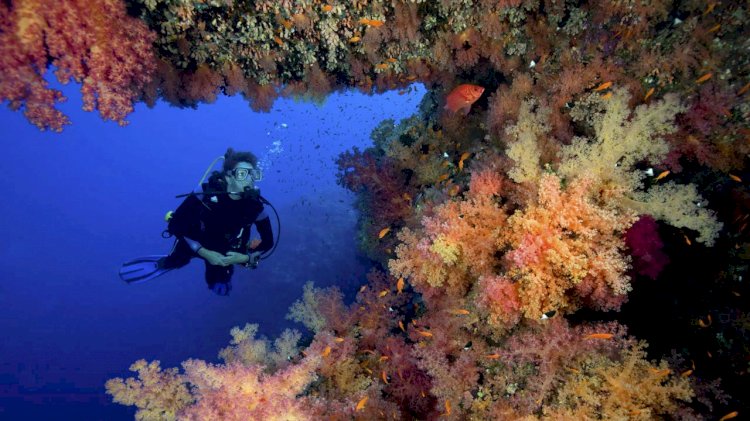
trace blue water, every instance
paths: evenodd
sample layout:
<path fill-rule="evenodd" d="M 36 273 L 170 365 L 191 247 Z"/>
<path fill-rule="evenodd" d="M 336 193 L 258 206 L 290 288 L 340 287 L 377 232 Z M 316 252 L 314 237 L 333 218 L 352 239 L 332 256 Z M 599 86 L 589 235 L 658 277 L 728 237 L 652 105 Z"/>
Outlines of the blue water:
<path fill-rule="evenodd" d="M 112 404 L 103 387 L 107 378 L 129 376 L 128 366 L 139 358 L 161 361 L 162 367 L 175 367 L 190 357 L 219 363 L 218 350 L 229 343 L 231 327 L 258 322 L 261 334 L 273 337 L 289 326 L 304 329 L 284 318 L 289 306 L 301 296 L 303 283 L 313 281 L 317 287 L 339 285 L 343 291 L 352 293 L 363 280 L 366 268 L 356 254 L 354 197 L 336 184 L 334 158 L 354 146 L 364 148 L 371 144 L 370 131 L 385 118 L 400 120 L 414 113 L 424 91 L 420 86 L 405 96 L 394 92 L 370 97 L 354 92 L 332 94 L 322 106 L 279 99 L 270 113 L 254 113 L 241 97 L 222 98 L 194 109 L 179 109 L 160 102 L 152 110 L 139 103 L 125 128 L 101 120 L 97 113 L 82 112 L 78 85 L 58 86 L 69 99 L 59 107 L 73 122 L 60 134 L 40 131 L 26 121 L 22 113 L 0 108 L 1 165 L 4 189 L 0 211 L 0 333 L 0 420 L 39 419 L 116 420 L 133 419 L 135 408 Z M 203 278 L 203 264 L 195 258 L 190 265 L 146 284 L 126 285 L 116 274 L 121 263 L 137 256 L 168 253 L 173 241 L 159 236 L 165 226 L 163 215 L 180 204 L 175 195 L 192 191 L 211 162 L 229 147 L 253 152 L 269 164 L 259 188 L 279 212 L 282 230 L 278 250 L 255 271 L 237 267 L 230 297 L 219 297 L 208 289 Z"/>

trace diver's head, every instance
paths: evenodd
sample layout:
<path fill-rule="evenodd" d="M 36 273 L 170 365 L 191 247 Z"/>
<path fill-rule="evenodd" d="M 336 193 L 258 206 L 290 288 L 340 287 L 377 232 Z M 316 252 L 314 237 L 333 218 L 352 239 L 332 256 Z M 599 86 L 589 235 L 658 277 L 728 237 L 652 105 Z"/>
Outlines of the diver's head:
<path fill-rule="evenodd" d="M 249 152 L 236 152 L 229 148 L 224 156 L 223 170 L 228 192 L 243 192 L 255 188 L 254 183 L 262 178 L 262 174 L 257 165 L 257 157 L 253 154 Z M 229 195 L 236 199 L 240 197 L 239 195 Z"/>

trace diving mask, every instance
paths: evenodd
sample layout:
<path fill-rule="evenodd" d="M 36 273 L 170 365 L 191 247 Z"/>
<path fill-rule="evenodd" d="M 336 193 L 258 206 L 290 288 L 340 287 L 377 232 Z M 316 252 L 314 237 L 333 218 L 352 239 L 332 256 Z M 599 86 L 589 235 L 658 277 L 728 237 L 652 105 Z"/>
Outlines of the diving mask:
<path fill-rule="evenodd" d="M 252 181 L 257 182 L 262 180 L 262 173 L 259 169 L 255 168 L 244 168 L 236 168 L 229 172 L 235 179 L 239 181 L 243 181 L 250 177 Z"/>

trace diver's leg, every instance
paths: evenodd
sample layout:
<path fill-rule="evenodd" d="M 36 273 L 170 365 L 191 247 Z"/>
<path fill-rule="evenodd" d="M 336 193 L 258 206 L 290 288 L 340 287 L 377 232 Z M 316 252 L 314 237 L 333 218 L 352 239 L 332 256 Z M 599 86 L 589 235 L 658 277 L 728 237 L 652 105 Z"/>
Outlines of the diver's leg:
<path fill-rule="evenodd" d="M 208 288 L 220 295 L 228 295 L 232 288 L 231 285 L 231 279 L 234 269 L 234 265 L 226 266 L 227 267 L 222 266 L 212 265 L 206 261 L 205 264 L 206 265 L 205 278 Z"/>
<path fill-rule="evenodd" d="M 195 255 L 195 254 L 186 242 L 178 239 L 174 243 L 173 247 L 168 256 L 166 256 L 160 264 L 161 267 L 170 269 L 177 268 L 187 265 Z"/>

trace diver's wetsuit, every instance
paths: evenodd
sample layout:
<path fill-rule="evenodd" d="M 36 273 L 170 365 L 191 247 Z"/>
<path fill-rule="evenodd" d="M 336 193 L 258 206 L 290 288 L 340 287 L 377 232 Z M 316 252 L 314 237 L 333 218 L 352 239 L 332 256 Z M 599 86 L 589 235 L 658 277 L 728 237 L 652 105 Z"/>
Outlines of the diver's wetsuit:
<path fill-rule="evenodd" d="M 235 200 L 224 194 L 219 195 L 205 195 L 203 201 L 196 195 L 189 195 L 173 214 L 169 224 L 169 232 L 177 237 L 174 247 L 160 266 L 167 268 L 176 268 L 184 266 L 194 257 L 198 257 L 196 243 L 207 249 L 225 254 L 231 250 L 240 253 L 265 252 L 273 247 L 273 235 L 270 220 L 257 196 L 252 195 Z M 231 279 L 234 270 L 233 266 L 213 266 L 206 261 L 205 279 L 210 289 L 217 283 L 228 283 Z M 261 237 L 261 244 L 252 250 L 247 248 L 252 223 L 255 225 Z"/>

